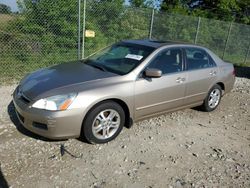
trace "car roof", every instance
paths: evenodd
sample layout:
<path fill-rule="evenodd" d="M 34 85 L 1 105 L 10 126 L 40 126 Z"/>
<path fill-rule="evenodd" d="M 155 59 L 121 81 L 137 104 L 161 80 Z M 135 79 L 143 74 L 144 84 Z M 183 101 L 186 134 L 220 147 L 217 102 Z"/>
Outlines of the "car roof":
<path fill-rule="evenodd" d="M 215 61 L 217 65 L 223 63 L 223 60 L 210 50 L 208 48 L 201 46 L 189 43 L 183 42 L 170 41 L 152 40 L 147 39 L 144 39 L 140 40 L 124 40 L 121 42 L 127 43 L 140 45 L 157 49 L 158 48 L 165 46 L 182 47 L 190 47 L 199 48 L 205 50 Z"/>
<path fill-rule="evenodd" d="M 155 48 L 159 48 L 163 46 L 174 45 L 183 45 L 193 47 L 201 47 L 199 46 L 188 43 L 182 42 L 169 41 L 155 40 L 144 39 L 142 40 L 123 40 L 122 42 L 134 44 L 146 46 Z"/>
<path fill-rule="evenodd" d="M 140 40 L 126 40 L 120 41 L 126 43 L 127 43 L 140 45 L 157 49 L 164 46 L 182 47 L 188 47 L 193 48 L 191 47 L 198 48 L 205 50 L 215 61 L 217 65 L 223 63 L 223 60 L 218 56 L 210 50 L 208 48 L 201 46 L 189 43 L 183 42 L 170 41 L 152 40 L 147 39 L 144 39 Z"/>

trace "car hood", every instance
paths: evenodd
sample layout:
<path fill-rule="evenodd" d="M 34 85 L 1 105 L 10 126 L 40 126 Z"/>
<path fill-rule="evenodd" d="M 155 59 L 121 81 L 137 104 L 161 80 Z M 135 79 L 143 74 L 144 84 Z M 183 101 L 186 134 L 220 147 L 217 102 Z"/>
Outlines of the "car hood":
<path fill-rule="evenodd" d="M 60 88 L 69 87 L 74 85 L 83 84 L 87 82 L 107 78 L 117 76 L 116 74 L 109 72 L 105 72 L 96 68 L 90 66 L 80 62 L 73 62 L 69 63 L 66 63 L 39 70 L 30 74 L 24 78 L 21 82 L 19 87 L 19 91 L 26 97 L 31 100 L 37 99 L 40 96 L 47 92 L 52 90 L 56 90 Z M 72 91 L 68 91 L 70 92 L 74 91 L 72 87 Z"/>

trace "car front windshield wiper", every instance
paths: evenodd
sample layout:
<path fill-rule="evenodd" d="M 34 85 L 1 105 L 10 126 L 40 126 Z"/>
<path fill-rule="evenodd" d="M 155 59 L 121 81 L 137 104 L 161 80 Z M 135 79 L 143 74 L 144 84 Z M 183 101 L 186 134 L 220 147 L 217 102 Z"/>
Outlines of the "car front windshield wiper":
<path fill-rule="evenodd" d="M 89 60 L 84 63 L 90 66 L 94 67 L 105 72 L 107 72 L 107 69 L 103 66 L 99 64 L 95 63 L 92 63 L 95 61 Z"/>
<path fill-rule="evenodd" d="M 96 64 L 87 64 L 101 70 L 105 72 L 107 71 L 103 66 Z"/>

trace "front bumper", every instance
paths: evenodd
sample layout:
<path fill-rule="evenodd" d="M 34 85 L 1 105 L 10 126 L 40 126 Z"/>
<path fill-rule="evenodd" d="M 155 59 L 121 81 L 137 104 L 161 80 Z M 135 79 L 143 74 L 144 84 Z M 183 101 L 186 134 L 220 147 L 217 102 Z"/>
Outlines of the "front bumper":
<path fill-rule="evenodd" d="M 13 95 L 13 101 L 18 118 L 24 127 L 32 132 L 47 138 L 54 139 L 75 138 L 80 136 L 81 129 L 82 123 L 84 117 L 84 113 L 82 109 L 70 109 L 63 111 L 51 111 L 33 108 L 29 104 L 26 100 L 24 100 L 19 96 L 17 94 L 17 88 Z"/>

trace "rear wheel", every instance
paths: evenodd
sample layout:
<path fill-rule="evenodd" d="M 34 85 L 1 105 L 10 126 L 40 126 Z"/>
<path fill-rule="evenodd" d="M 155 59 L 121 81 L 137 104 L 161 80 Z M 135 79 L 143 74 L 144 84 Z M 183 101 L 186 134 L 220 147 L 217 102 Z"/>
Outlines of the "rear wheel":
<path fill-rule="evenodd" d="M 215 110 L 218 106 L 221 100 L 222 92 L 221 88 L 220 86 L 216 84 L 216 85 L 212 87 L 208 93 L 207 97 L 206 97 L 202 106 L 202 109 L 205 111 L 209 112 Z"/>
<path fill-rule="evenodd" d="M 102 143 L 106 143 L 114 139 L 118 136 L 122 129 L 124 125 L 125 121 L 125 115 L 124 111 L 120 105 L 112 101 L 108 101 L 100 104 L 92 109 L 88 114 L 84 122 L 83 126 L 82 133 L 86 140 L 90 142 L 91 143 L 95 143 L 99 144 Z"/>

